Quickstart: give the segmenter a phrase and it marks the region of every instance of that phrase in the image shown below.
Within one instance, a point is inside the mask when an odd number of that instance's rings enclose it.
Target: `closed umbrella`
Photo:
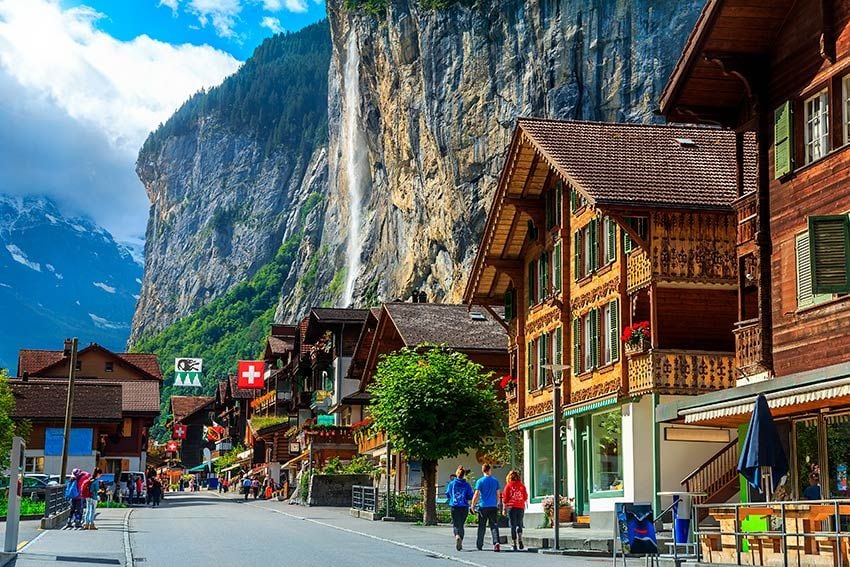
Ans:
[[[760,394],[756,401],[742,449],[737,471],[745,477],[750,485],[761,493],[765,492],[760,483],[762,467],[769,468],[771,484],[768,488],[768,499],[770,498],[773,488],[779,485],[783,477],[787,475],[789,468],[787,457],[784,450],[765,396]]]

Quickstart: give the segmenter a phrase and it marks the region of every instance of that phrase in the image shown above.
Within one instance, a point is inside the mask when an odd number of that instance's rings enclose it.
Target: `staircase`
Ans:
[[[738,458],[738,440],[736,439],[725,446],[717,453],[702,465],[680,482],[688,492],[705,492],[707,496],[694,498],[694,504],[719,503],[726,502],[738,492],[740,487],[737,470]],[[707,510],[701,508],[698,513],[697,523],[701,522],[707,515]]]

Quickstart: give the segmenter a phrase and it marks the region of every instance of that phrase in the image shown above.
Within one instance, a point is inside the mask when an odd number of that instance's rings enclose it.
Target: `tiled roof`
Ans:
[[[407,346],[414,346],[424,343],[444,344],[456,350],[496,350],[507,351],[508,339],[506,329],[490,313],[479,307],[472,307],[471,312],[467,305],[459,305],[424,303],[387,303],[385,308],[392,322]],[[479,313],[484,320],[473,320],[471,313]]]
[[[313,308],[310,313],[320,322],[351,322],[349,321],[361,322],[365,320],[368,313],[368,309],[332,308]]]
[[[62,361],[63,355],[62,351],[24,349],[19,351],[18,368],[18,376],[23,376],[24,371],[30,374],[34,374],[38,371]]]
[[[171,396],[171,403],[172,413],[175,421],[179,421],[194,413],[199,409],[209,403],[214,398],[203,396]]]
[[[160,365],[157,357],[155,354],[143,353],[114,353],[119,357],[131,364],[143,370],[149,374],[161,380],[163,378]]]
[[[268,345],[273,355],[282,355],[293,350],[294,349],[295,341],[294,337],[284,337],[270,336],[268,339]]]
[[[605,123],[521,118],[517,121],[520,129],[549,163],[597,204],[610,204],[719,208],[729,208],[738,194],[735,173],[735,132],[705,127]],[[745,172],[745,184],[755,189],[755,163],[749,163]],[[745,150],[745,154],[754,154],[754,140],[748,139],[753,151]]]
[[[67,383],[63,381],[42,380],[34,381],[10,380],[9,383],[15,399],[15,408],[12,414],[13,418],[39,420],[64,420],[67,395]],[[122,392],[121,385],[114,383],[103,383],[81,382],[74,385],[73,416],[75,420],[122,420]]]
[[[238,387],[238,379],[236,375],[232,375],[230,378],[230,382],[231,390],[233,398],[238,399],[252,399],[258,396],[260,390],[252,389],[243,389]]]
[[[18,375],[22,376],[27,371],[30,375],[35,376],[46,369],[63,362],[63,351],[21,349],[19,353]],[[125,363],[155,378],[162,380],[162,375],[159,363],[156,355],[145,353],[115,353],[95,343],[80,350],[78,354],[82,355],[88,349],[98,349],[113,355]]]
[[[160,413],[160,383],[150,380],[130,380],[117,383],[122,386],[122,402],[123,411],[131,413]]]

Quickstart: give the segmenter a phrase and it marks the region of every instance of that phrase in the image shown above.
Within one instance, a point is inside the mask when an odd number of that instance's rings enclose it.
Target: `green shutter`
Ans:
[[[847,215],[829,215],[831,216],[809,217],[809,242],[812,294],[822,294],[845,293],[850,292],[850,220]]]
[[[633,242],[629,234],[624,230],[622,231],[623,237],[623,248],[624,254],[630,253],[633,248]]]
[[[609,333],[608,342],[611,355],[610,357],[613,362],[619,359],[619,340],[620,336],[619,329],[619,301],[616,299],[609,303],[609,322],[608,320]]]
[[[563,336],[562,327],[558,327],[555,331],[554,339],[553,352],[553,362],[556,364],[563,364]]]
[[[552,289],[556,292],[560,292],[562,288],[562,275],[561,271],[562,267],[562,260],[561,256],[562,250],[561,241],[555,243],[553,251],[553,262]]]
[[[536,267],[536,263],[532,261],[528,265],[528,279],[526,292],[528,306],[530,307],[534,305],[536,300],[536,288],[535,283]]]
[[[504,298],[505,320],[509,321],[513,320],[515,313],[514,314],[515,291],[514,289],[510,289],[505,292]]]
[[[556,185],[555,200],[555,225],[561,228],[562,224],[562,216],[563,194],[563,184],[560,180]]]
[[[577,195],[575,189],[571,188],[570,191],[570,207],[571,213],[575,212],[577,208]]]
[[[589,252],[590,258],[589,263],[590,271],[593,272],[599,267],[598,248],[598,224],[597,219],[592,219],[588,226]]]
[[[792,133],[792,115],[791,102],[787,101],[774,111],[774,178],[778,179],[791,172],[793,164],[793,153],[792,148],[793,144]]]
[[[574,277],[576,281],[581,280],[582,268],[582,236],[581,231],[576,231],[574,235]]]
[[[548,335],[544,333],[539,338],[538,349],[539,353],[538,364],[538,385],[542,387],[548,385],[548,373],[544,366],[549,363],[548,356]]]
[[[538,289],[538,299],[541,303],[548,295],[549,285],[549,270],[548,253],[544,251],[538,259],[538,280],[539,284]]]
[[[534,348],[535,349],[534,341],[528,341],[526,355],[527,360],[526,379],[527,391],[533,391],[535,388],[534,381],[535,383],[535,366],[534,362],[535,358]]]
[[[590,344],[591,350],[591,364],[594,369],[599,366],[600,343],[599,328],[599,309],[594,309],[589,312],[591,331]]]
[[[572,340],[573,347],[571,364],[574,375],[578,375],[581,371],[581,320],[578,318],[573,319]]]
[[[810,249],[810,245],[808,233],[803,233],[796,236],[795,242],[796,258],[797,308],[802,309],[822,302],[832,298],[831,294],[813,295],[812,289]]]
[[[617,224],[612,219],[608,218],[607,221],[607,227],[608,257],[605,259],[606,263],[616,260]]]

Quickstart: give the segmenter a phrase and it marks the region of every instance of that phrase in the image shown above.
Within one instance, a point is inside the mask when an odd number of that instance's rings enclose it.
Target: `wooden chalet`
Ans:
[[[172,396],[170,400],[172,416],[166,426],[172,430],[176,426],[181,425],[186,427],[186,434],[185,439],[179,441],[179,459],[185,469],[191,469],[203,463],[203,448],[214,450],[214,443],[208,441],[204,435],[204,428],[211,424],[211,417],[214,407],[215,398],[204,396]]]
[[[145,471],[149,429],[154,423],[160,412],[159,400],[162,377],[157,356],[144,353],[116,353],[93,343],[79,351],[77,355],[71,443],[79,443],[68,463],[85,464],[86,471],[98,466],[106,472]],[[55,419],[54,397],[64,399],[69,371],[70,358],[64,356],[63,351],[23,349],[19,353],[17,373],[19,378],[12,381],[16,395],[37,401],[38,388],[44,387],[43,394],[52,401],[46,403],[42,415],[36,410],[19,408],[17,416],[30,418],[34,426],[27,445],[27,464],[29,472],[59,473],[61,454],[56,455],[54,442],[58,438],[61,445],[64,421],[64,401],[59,421]],[[82,390],[98,399],[103,395],[105,405],[114,397],[113,393],[118,390],[119,422],[117,427],[86,424],[86,418],[92,419],[95,414],[81,414],[77,411],[89,401],[80,401],[81,406],[76,405]],[[20,413],[33,411],[29,417]],[[90,445],[88,453],[82,444]]]
[[[833,0],[777,0],[773,2],[708,0],[661,97],[660,110],[669,120],[710,123],[730,129],[738,138],[738,160],[729,171],[738,172],[749,153],[741,141],[749,134],[756,137],[756,186],[734,202],[737,215],[737,261],[740,267],[740,296],[736,330],[736,363],[742,378],[736,388],[660,406],[657,413],[658,421],[739,428],[744,434],[756,395],[766,395],[792,469],[784,486],[775,487],[779,498],[802,500],[814,474],[818,479],[820,496],[825,499],[847,499],[850,493],[846,479],[850,450],[845,440],[850,431],[850,365],[847,361],[850,339],[850,104],[850,4]],[[736,446],[707,462],[690,484],[709,492],[709,502],[719,502],[726,486],[737,489]],[[804,564],[835,564],[834,547],[806,546]],[[728,541],[714,549],[714,561],[736,562]],[[763,498],[753,490],[741,490],[742,502]],[[785,557],[796,564],[799,550],[790,549]],[[782,561],[782,557],[765,556],[764,561]]]
[[[553,492],[552,376],[542,367],[549,363],[570,365],[562,386],[566,432],[561,493],[574,497],[577,515],[590,517],[592,525],[609,525],[615,500],[656,502],[656,492],[678,488],[680,480],[719,447],[711,442],[692,446],[666,441],[653,424],[654,407],[662,400],[729,388],[735,385],[733,328],[738,306],[734,211],[731,205],[740,192],[735,169],[736,135],[718,129],[519,119],[464,297],[469,304],[505,305],[512,375],[516,377],[516,392],[509,397],[509,427],[524,434],[524,477],[530,489],[531,513],[541,513],[541,499]],[[648,322],[652,337],[647,341],[625,346],[621,338],[624,327]],[[752,171],[745,170],[742,182],[752,181]]]

